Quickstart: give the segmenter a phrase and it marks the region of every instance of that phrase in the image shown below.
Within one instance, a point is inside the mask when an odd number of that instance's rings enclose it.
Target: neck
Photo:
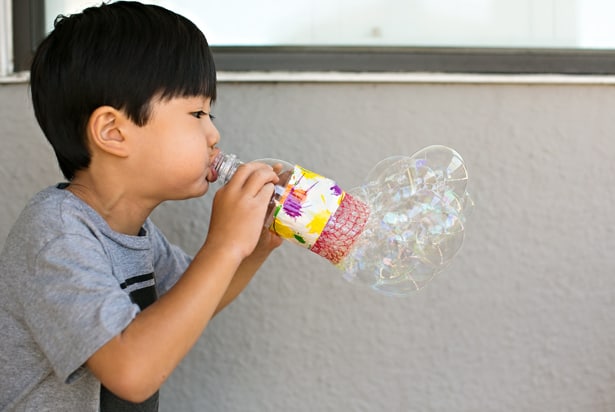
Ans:
[[[71,182],[67,189],[95,210],[107,223],[114,231],[129,235],[138,235],[145,221],[156,205],[146,205],[146,202],[142,201],[131,196],[131,191],[127,188],[120,185],[110,185],[109,183],[99,184],[89,176],[85,175],[78,175]]]

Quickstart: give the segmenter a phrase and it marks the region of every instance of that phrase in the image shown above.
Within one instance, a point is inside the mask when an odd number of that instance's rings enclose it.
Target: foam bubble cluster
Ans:
[[[347,191],[370,207],[370,215],[361,235],[356,241],[347,256],[337,266],[345,272],[344,276],[348,280],[365,284],[385,294],[402,296],[425,286],[435,275],[446,267],[460,248],[463,242],[466,216],[474,204],[466,190],[468,175],[462,158],[456,151],[445,146],[438,145],[426,147],[410,157],[396,156],[385,159],[378,163],[368,175],[363,186]]]

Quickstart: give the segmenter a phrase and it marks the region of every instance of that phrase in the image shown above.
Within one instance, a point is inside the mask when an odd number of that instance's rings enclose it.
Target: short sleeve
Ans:
[[[179,247],[170,243],[159,229],[154,224],[150,223],[147,227],[152,240],[152,247],[155,252],[155,270],[157,281],[159,294],[162,295],[168,291],[177,281],[183,274],[191,263],[192,257],[187,254]]]
[[[40,252],[30,260],[31,267],[21,285],[19,298],[23,306],[25,320],[32,334],[52,366],[56,374],[64,381],[69,381],[71,377],[98,349],[128,326],[139,310],[138,306],[132,303],[129,296],[123,291],[113,274],[109,257],[105,253],[103,246],[94,238],[71,234],[59,237],[46,244]]]

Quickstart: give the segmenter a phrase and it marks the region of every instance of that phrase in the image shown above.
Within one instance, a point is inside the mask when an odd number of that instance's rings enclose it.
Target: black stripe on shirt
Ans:
[[[135,288],[128,293],[133,303],[137,304],[141,310],[143,310],[158,299],[155,282],[155,278],[153,273],[135,276],[127,279],[120,285],[123,290],[130,286],[139,284],[140,283],[148,283],[148,285],[140,288]]]

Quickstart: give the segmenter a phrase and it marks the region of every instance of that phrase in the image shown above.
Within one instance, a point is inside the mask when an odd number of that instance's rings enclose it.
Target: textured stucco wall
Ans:
[[[357,185],[377,161],[391,154],[409,154],[426,145],[438,143],[452,146],[464,156],[471,176],[470,189],[477,203],[464,245],[454,264],[427,288],[404,299],[387,298],[345,282],[337,270],[321,258],[288,243],[275,253],[243,295],[215,319],[163,389],[162,410],[175,411],[581,411],[611,411],[615,409],[615,222],[614,212],[615,140],[615,88],[607,86],[554,85],[367,84],[243,84],[221,83],[215,112],[223,138],[220,146],[244,159],[272,157],[293,161],[336,180],[346,189]],[[0,245],[26,199],[35,191],[60,179],[54,160],[32,117],[26,85],[0,86],[0,135],[4,144],[0,156]],[[205,237],[211,194],[201,199],[163,205],[153,216],[170,238],[193,253]]]

